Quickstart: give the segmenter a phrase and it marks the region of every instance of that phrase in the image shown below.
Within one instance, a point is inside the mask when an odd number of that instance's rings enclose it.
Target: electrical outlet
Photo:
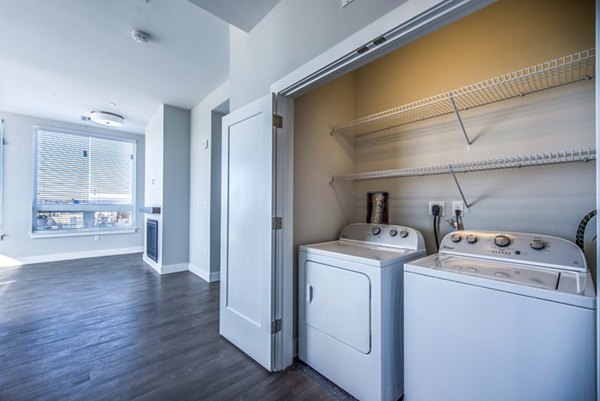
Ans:
[[[438,205],[440,208],[440,212],[439,216],[444,216],[445,214],[445,202],[443,201],[429,201],[429,209],[428,209],[430,217],[432,214],[433,216],[432,210],[432,206],[434,205]]]
[[[460,216],[464,216],[465,212],[469,210],[466,210],[466,209],[463,201],[453,201],[452,204],[452,214],[454,215],[456,214],[455,211],[458,210],[460,211]]]

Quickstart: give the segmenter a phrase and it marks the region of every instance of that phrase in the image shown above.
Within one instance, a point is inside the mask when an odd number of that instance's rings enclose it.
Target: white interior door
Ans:
[[[221,272],[220,305],[220,334],[226,338],[270,371],[278,369],[274,362],[276,351],[272,323],[275,319],[276,285],[275,253],[276,249],[276,232],[273,228],[276,200],[274,187],[275,179],[275,167],[276,131],[273,127],[273,96],[269,95],[231,113],[223,118],[222,170]]]

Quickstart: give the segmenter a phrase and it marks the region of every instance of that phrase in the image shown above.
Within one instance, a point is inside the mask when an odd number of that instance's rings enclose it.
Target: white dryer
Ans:
[[[301,246],[299,250],[299,358],[358,399],[368,401],[396,401],[402,396],[403,390],[403,314],[403,266],[405,262],[425,255],[425,246],[422,234],[411,228],[394,225],[358,224],[348,225],[342,232],[338,241]]]
[[[449,234],[442,241],[439,253],[405,264],[405,401],[586,401],[595,400],[596,330],[595,326],[596,294],[583,252],[572,242],[551,236],[517,233],[503,233],[484,231],[462,231]]]

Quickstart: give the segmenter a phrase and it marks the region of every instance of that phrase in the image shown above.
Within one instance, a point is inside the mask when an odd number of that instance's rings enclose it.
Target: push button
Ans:
[[[535,239],[531,241],[530,245],[532,249],[537,250],[541,250],[545,248],[545,245],[543,241],[538,239]]]

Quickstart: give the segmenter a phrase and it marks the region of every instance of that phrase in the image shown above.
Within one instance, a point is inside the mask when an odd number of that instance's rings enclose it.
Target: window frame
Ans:
[[[30,210],[31,220],[29,229],[31,238],[46,238],[116,234],[136,233],[137,229],[137,213],[136,209],[137,201],[137,140],[128,137],[95,132],[69,129],[47,126],[33,125],[33,157],[31,209]],[[131,226],[120,228],[112,227],[102,228],[98,227],[88,228],[76,228],[35,231],[37,216],[37,212],[42,210],[37,202],[38,170],[38,140],[40,131],[50,132],[58,134],[78,136],[86,138],[95,138],[112,141],[128,143],[133,145],[132,182],[132,203],[130,207],[132,216],[131,221]],[[50,204],[44,206],[43,211],[94,212],[93,205],[85,204]],[[101,211],[119,211],[124,210],[123,205],[114,204],[116,205],[104,204]]]

